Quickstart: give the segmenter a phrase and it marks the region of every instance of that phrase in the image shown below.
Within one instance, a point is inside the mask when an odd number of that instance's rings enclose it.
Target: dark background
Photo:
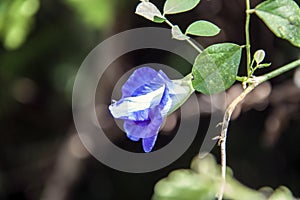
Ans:
[[[155,24],[133,13],[139,1],[71,0],[27,0],[27,7],[23,5],[24,0],[1,0],[0,5],[0,35],[1,39],[0,56],[0,200],[30,200],[41,199],[45,200],[80,199],[150,199],[154,185],[160,179],[167,176],[170,171],[180,168],[188,168],[191,160],[199,151],[202,138],[206,131],[209,115],[202,116],[198,135],[193,144],[184,155],[171,165],[158,171],[142,174],[131,174],[117,171],[105,166],[88,154],[80,142],[73,124],[71,104],[73,81],[81,63],[90,51],[98,44],[107,38],[117,33],[134,28],[147,26],[168,27],[164,24]],[[228,164],[233,170],[236,178],[248,186],[257,189],[266,185],[276,188],[280,185],[285,185],[291,189],[296,196],[300,196],[300,153],[299,149],[300,135],[300,89],[295,84],[300,78],[300,70],[289,72],[260,87],[247,98],[243,104],[237,108],[229,130],[228,149]],[[168,17],[171,21],[185,29],[189,24],[198,19],[206,19],[212,21],[223,30],[218,36],[207,38],[195,38],[205,47],[215,43],[228,41],[244,45],[244,2],[240,0],[202,0],[199,6],[190,12]],[[275,38],[257,17],[253,16],[251,20],[251,30],[252,50],[263,48],[267,53],[266,62],[272,62],[272,66],[257,73],[263,73],[299,58],[300,51],[285,41]],[[157,62],[166,58],[168,53],[154,52],[132,52],[117,63],[119,71],[113,72],[119,75],[140,63]],[[118,135],[111,133],[116,135],[118,144],[123,147],[140,151],[140,145],[127,140],[123,134]],[[242,89],[238,84],[228,91],[229,101]],[[111,89],[115,80],[107,84],[107,91],[101,95],[107,96],[107,106],[110,102]],[[102,114],[107,120],[107,129],[116,127],[108,112]],[[167,143],[176,133],[176,122],[169,135],[160,138]],[[156,0],[152,2],[162,8],[164,2]],[[181,73],[188,73],[191,67],[187,64]],[[212,152],[218,159],[219,155],[217,146]],[[35,14],[33,8],[39,1],[40,5]],[[252,6],[259,4],[258,0],[252,0]],[[243,75],[245,71],[241,69],[239,75]],[[160,142],[157,148],[164,146]],[[200,100],[203,95],[197,94]],[[243,60],[241,68],[245,66]]]

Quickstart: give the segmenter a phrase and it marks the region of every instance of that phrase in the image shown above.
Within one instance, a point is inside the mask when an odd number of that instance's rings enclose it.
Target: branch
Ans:
[[[239,103],[242,102],[247,95],[248,94],[259,84],[257,83],[258,84],[253,84],[249,86],[235,99],[233,101],[228,107],[226,110],[223,120],[222,124],[221,135],[220,135],[218,143],[221,149],[221,161],[222,173],[223,183],[222,183],[219,195],[218,200],[222,200],[226,182],[226,145],[227,133],[231,116],[234,110]]]
[[[299,66],[300,64],[300,59],[298,59],[273,71],[266,74],[262,76],[257,77],[253,77],[248,80],[249,86],[236,98],[231,103],[226,110],[223,120],[222,125],[221,134],[220,134],[218,143],[220,147],[221,151],[221,160],[222,174],[223,182],[221,186],[219,195],[218,200],[222,200],[224,192],[226,181],[226,145],[227,133],[231,116],[237,105],[244,100],[247,95],[260,84],[268,80],[286,72]]]

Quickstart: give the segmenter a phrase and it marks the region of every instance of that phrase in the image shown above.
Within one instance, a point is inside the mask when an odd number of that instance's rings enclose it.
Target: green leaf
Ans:
[[[222,43],[220,44],[216,44],[208,47],[200,54],[196,58],[193,67],[192,72],[194,79],[192,82],[194,89],[202,93],[207,94],[213,94],[221,92],[225,90],[231,86],[235,82],[240,62],[242,49],[239,45],[231,43]]]
[[[200,0],[167,0],[164,5],[163,12],[164,10],[164,14],[174,14],[184,12],[192,9],[197,6],[200,2]]]
[[[164,18],[161,13],[155,5],[150,2],[141,1],[143,2],[139,3],[136,9],[135,13],[144,17],[154,22],[160,23],[164,21]]]
[[[181,40],[185,40],[189,38],[188,36],[184,35],[180,29],[176,24],[175,26],[173,26],[171,30],[173,40],[174,39]]]
[[[220,32],[220,28],[214,24],[210,22],[204,20],[200,20],[195,22],[190,25],[189,26],[186,31],[186,34],[194,35],[199,36],[212,36],[216,35]]]
[[[300,13],[299,6],[292,0],[267,0],[258,5],[255,9],[255,13],[262,19],[269,28],[277,37],[288,40],[292,44],[300,48]]]

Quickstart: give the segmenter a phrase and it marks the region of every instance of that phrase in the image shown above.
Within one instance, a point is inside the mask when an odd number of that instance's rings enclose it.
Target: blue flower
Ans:
[[[182,79],[176,80],[170,80],[164,72],[155,70],[148,67],[143,67],[134,71],[133,73],[125,83],[122,88],[122,98],[118,101],[114,101],[109,107],[109,109],[114,118],[120,119],[124,119],[124,129],[127,135],[127,137],[133,141],[137,141],[141,138],[144,151],[149,153],[153,148],[159,131],[164,119],[182,105],[194,91],[193,87],[191,85],[191,74]]]

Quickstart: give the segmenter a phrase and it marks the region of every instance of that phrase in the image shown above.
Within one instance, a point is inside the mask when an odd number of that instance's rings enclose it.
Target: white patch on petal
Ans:
[[[131,114],[130,113],[139,111],[147,109],[151,107],[153,107],[159,104],[163,95],[165,89],[165,85],[161,85],[163,86],[159,88],[158,89],[144,95],[133,97],[129,97],[119,100],[123,102],[119,103],[117,102],[109,106],[109,109],[111,113],[115,118],[119,118],[128,116]]]

